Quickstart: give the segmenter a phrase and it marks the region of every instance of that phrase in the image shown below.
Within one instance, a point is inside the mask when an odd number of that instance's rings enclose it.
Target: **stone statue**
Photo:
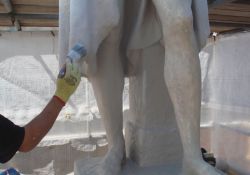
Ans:
[[[80,42],[86,47],[88,54],[85,62],[82,63],[82,72],[89,80],[92,84],[100,113],[102,115],[107,134],[109,146],[108,152],[99,167],[91,174],[106,175],[116,175],[120,173],[122,165],[125,161],[125,144],[122,130],[123,126],[122,97],[125,76],[133,77],[137,75],[138,61],[142,50],[151,53],[150,55],[157,55],[159,50],[165,58],[164,75],[166,87],[169,93],[180,134],[183,150],[183,164],[182,175],[219,175],[221,173],[203,161],[200,151],[199,135],[200,131],[200,114],[201,92],[200,68],[198,54],[199,50],[204,46],[209,33],[207,5],[206,0],[96,0],[60,0],[60,27],[59,38],[60,66],[64,63],[68,50],[76,44]]]

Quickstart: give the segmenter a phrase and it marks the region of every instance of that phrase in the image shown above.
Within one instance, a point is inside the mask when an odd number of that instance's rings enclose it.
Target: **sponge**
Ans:
[[[79,43],[77,43],[69,52],[67,56],[71,61],[78,61],[83,58],[87,55],[87,52],[84,46]]]

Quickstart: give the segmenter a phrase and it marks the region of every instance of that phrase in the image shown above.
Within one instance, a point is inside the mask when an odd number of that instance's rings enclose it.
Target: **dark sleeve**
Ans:
[[[25,131],[23,127],[20,127],[16,125],[12,122],[0,114],[0,163],[5,163],[11,159],[19,149],[23,141],[25,133]]]

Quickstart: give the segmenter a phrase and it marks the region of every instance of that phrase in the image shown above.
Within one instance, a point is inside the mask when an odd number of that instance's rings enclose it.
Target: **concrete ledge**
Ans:
[[[170,175],[179,174],[181,170],[181,163],[175,163],[166,165],[156,166],[144,167],[140,167],[130,160],[127,160],[127,162],[121,173],[121,175]],[[97,175],[96,172],[97,169],[101,162],[102,158],[87,158],[85,159],[79,160],[75,162],[74,169],[74,171],[75,175]]]

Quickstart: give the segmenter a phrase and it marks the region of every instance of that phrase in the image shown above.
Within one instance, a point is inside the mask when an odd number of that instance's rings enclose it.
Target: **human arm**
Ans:
[[[49,102],[41,113],[37,116],[24,127],[25,130],[25,134],[22,145],[20,146],[19,151],[23,152],[27,152],[33,149],[42,139],[48,132],[51,128],[64,105],[58,98],[54,96]]]
[[[33,149],[42,139],[49,131],[53,125],[55,121],[61,110],[70,97],[74,92],[78,86],[80,82],[80,74],[78,68],[77,70],[77,66],[70,62],[66,62],[66,71],[65,76],[57,78],[57,88],[55,94],[40,114],[37,116],[24,127],[25,129],[25,134],[22,145],[20,146],[19,151],[23,152],[27,152]]]
[[[49,130],[53,125],[60,111],[64,105],[58,98],[54,96],[50,101],[42,112],[24,127],[19,127],[21,126],[16,125],[11,121],[0,114],[0,163],[5,163],[11,159],[15,154],[18,150],[22,152],[27,152],[33,149],[41,140],[45,136]]]
[[[46,135],[53,125],[58,115],[63,107],[70,97],[74,92],[78,86],[80,82],[80,74],[76,64],[67,61],[66,66],[62,70],[66,71],[65,75],[59,74],[61,76],[58,76],[55,95],[53,97],[46,106],[43,111],[30,122],[26,126],[22,127],[16,125],[11,121],[0,114],[0,163],[5,163],[11,159],[15,154],[18,150],[22,152],[26,152],[31,150],[40,142],[42,138]]]

